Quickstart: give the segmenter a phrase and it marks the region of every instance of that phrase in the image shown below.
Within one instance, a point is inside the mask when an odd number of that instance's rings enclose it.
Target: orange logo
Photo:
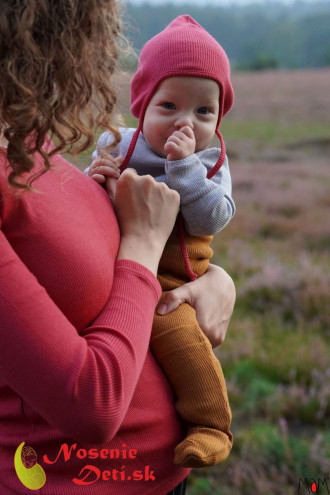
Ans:
[[[15,454],[14,461],[16,473],[19,479],[23,485],[27,488],[31,490],[39,490],[45,484],[46,480],[46,475],[42,467],[37,462],[37,454],[33,448],[28,446],[25,446],[25,442],[22,442],[17,449]]]

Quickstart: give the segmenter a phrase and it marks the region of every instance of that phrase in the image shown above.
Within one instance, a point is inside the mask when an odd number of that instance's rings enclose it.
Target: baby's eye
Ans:
[[[197,112],[200,114],[205,115],[207,115],[209,113],[209,109],[206,107],[200,107]]]
[[[170,110],[175,110],[175,106],[174,103],[170,102],[164,102],[162,105],[165,109]]]

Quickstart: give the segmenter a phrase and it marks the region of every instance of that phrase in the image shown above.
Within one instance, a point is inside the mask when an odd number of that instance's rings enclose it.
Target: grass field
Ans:
[[[233,194],[238,212],[229,226],[214,239],[214,261],[224,267],[234,278],[237,289],[237,303],[225,343],[217,350],[226,377],[233,416],[234,447],[230,458],[220,466],[191,472],[188,495],[288,495],[312,493],[312,483],[320,479],[328,484],[319,484],[317,494],[330,493],[330,260],[330,223],[329,218],[330,196],[330,104],[329,91],[330,69],[314,71],[234,73],[232,78],[236,96],[235,107],[223,121],[222,130],[228,152],[233,181]],[[119,80],[121,111],[129,116],[128,84]],[[80,166],[90,158],[85,156],[81,158]],[[299,479],[308,479],[299,489]],[[127,117],[128,124],[135,123]]]
[[[298,493],[299,480],[307,478],[310,491],[313,481],[326,478],[329,489],[320,483],[318,493],[330,493],[330,257],[330,226],[329,217],[330,195],[330,100],[325,87],[330,78],[330,70],[314,71],[248,73],[232,74],[236,97],[235,106],[223,123],[223,134],[227,144],[233,181],[233,193],[238,212],[231,223],[214,241],[214,259],[234,277],[238,294],[236,307],[226,340],[218,352],[226,376],[233,417],[234,446],[231,456],[223,465],[193,473],[189,495],[293,495]],[[300,494],[309,493],[306,484],[300,486]]]

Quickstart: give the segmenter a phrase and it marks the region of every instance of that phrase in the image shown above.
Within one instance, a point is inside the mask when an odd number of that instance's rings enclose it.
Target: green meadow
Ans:
[[[233,74],[234,88],[236,82],[236,102],[233,110],[223,122],[222,131],[227,146],[233,181],[233,194],[238,211],[231,223],[213,240],[214,260],[225,268],[234,278],[237,290],[237,301],[225,342],[216,352],[223,366],[233,413],[234,446],[229,459],[219,466],[192,472],[189,495],[288,495],[311,493],[313,480],[326,479],[327,485],[319,483],[317,493],[328,494],[330,490],[330,228],[329,216],[330,196],[330,106],[324,87],[330,71],[306,71]],[[318,89],[313,96],[308,89],[311,78],[319,83]]]

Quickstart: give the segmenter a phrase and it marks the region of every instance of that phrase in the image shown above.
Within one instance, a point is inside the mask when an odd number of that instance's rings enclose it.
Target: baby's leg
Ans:
[[[230,431],[231,413],[227,395],[226,385],[220,363],[215,357],[210,343],[201,330],[197,322],[194,309],[187,304],[182,304],[173,312],[165,316],[155,315],[151,341],[151,347],[159,363],[168,377],[177,397],[176,408],[179,414],[188,425],[188,435],[176,448],[174,462],[184,467],[200,467],[213,465],[222,461],[228,456],[232,446],[232,435]]]

